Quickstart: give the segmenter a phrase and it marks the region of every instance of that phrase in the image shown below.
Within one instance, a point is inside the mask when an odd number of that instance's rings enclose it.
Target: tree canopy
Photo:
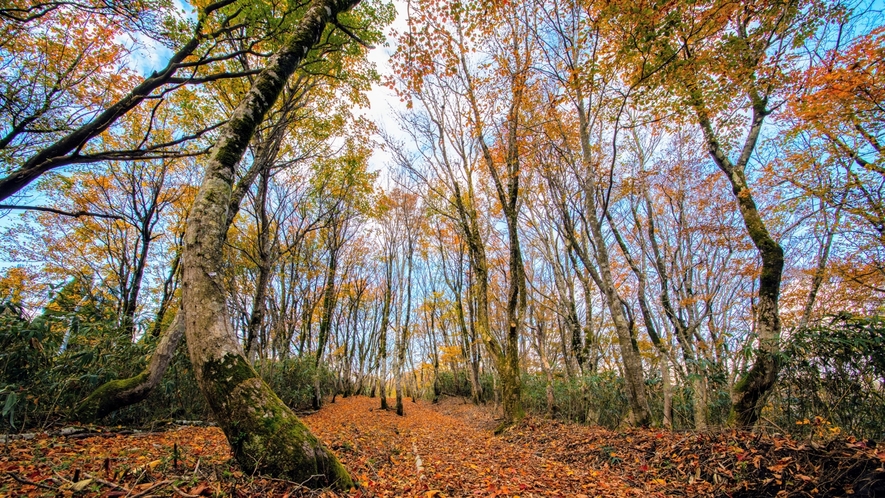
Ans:
[[[4,424],[17,428],[52,418],[130,422],[183,414],[214,417],[243,469],[293,480],[346,489],[354,483],[335,457],[292,412],[354,394],[396,396],[396,413],[409,413],[408,398],[460,395],[502,406],[501,432],[530,413],[595,425],[690,429],[774,427],[801,435],[817,415],[862,438],[885,437],[881,317],[885,295],[885,25],[877,2],[758,0],[600,2],[592,0],[457,1],[247,0],[130,2],[13,0],[0,8],[0,360],[0,402]],[[381,84],[398,103],[369,98]],[[373,122],[364,110],[382,107],[386,118]]]

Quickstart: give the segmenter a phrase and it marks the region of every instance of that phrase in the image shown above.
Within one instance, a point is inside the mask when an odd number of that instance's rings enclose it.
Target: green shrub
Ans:
[[[613,429],[621,425],[627,416],[629,408],[623,380],[613,372],[601,372],[571,379],[555,378],[553,384],[555,409],[554,417],[561,420],[597,425]],[[537,415],[545,415],[547,411],[546,377],[539,374],[523,374],[523,401],[528,412]]]
[[[885,351],[885,319],[879,316],[859,317],[841,313],[822,324],[793,332],[783,346],[783,364],[776,394],[771,397],[769,410],[773,419],[778,426],[799,436],[813,436],[823,424],[833,430],[856,436],[880,441],[885,440]]]
[[[259,362],[256,366],[256,370],[280,398],[293,410],[309,410],[312,406],[315,365],[315,358],[311,355],[299,357],[293,357],[282,360],[267,360]],[[325,364],[320,364],[320,383],[321,391],[325,394],[331,394],[335,388],[335,377]]]

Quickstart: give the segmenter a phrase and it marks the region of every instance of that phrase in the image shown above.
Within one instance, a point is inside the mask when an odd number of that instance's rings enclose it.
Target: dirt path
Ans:
[[[653,496],[652,490],[632,488],[617,476],[604,469],[577,468],[537,456],[532,448],[510,443],[492,434],[493,421],[479,409],[456,402],[435,406],[425,402],[405,402],[405,416],[401,417],[392,412],[379,410],[379,399],[356,397],[342,399],[318,413],[305,418],[305,422],[325,441],[329,443],[367,492],[380,496],[434,495],[435,490],[447,496],[641,496]]]
[[[531,448],[492,435],[495,422],[485,407],[475,407],[453,399],[440,405],[406,402],[404,417],[380,409],[378,398],[352,397],[338,400],[303,419],[318,436],[335,451],[361,487],[351,492],[351,496],[420,496],[428,498],[447,496],[651,496],[646,490],[632,489],[609,471],[577,468],[535,455]],[[312,491],[288,482],[244,475],[230,459],[230,450],[220,430],[214,427],[185,427],[135,434],[112,434],[113,428],[93,428],[90,433],[71,437],[60,434],[39,434],[32,440],[13,440],[0,446],[0,496],[244,496],[336,496],[328,491]]]

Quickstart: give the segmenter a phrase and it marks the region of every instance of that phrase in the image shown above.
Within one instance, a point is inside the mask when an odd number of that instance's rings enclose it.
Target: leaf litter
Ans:
[[[302,417],[307,426],[335,452],[360,486],[348,494],[357,497],[538,496],[591,497],[720,496],[725,497],[778,496],[885,496],[885,449],[869,442],[840,437],[824,443],[739,431],[698,433],[640,429],[614,431],[530,417],[496,437],[492,432],[497,423],[492,409],[451,399],[439,404],[405,401],[405,417],[381,409],[378,398],[348,397],[326,405],[321,411]],[[98,427],[38,434],[33,439],[13,439],[0,446],[0,496],[86,496],[119,497],[177,496],[187,498],[206,496],[340,496],[329,490],[311,490],[305,484],[244,474],[236,466],[222,432],[216,427],[187,426],[142,432]]]

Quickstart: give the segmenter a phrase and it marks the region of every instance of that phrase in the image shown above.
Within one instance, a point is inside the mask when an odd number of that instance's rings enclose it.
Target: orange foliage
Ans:
[[[498,438],[491,434],[496,422],[491,411],[450,398],[437,405],[407,402],[404,417],[377,408],[377,400],[364,397],[343,398],[303,420],[336,453],[360,486],[346,495],[362,497],[405,496],[440,497],[453,496],[546,496],[597,497],[714,496],[738,492],[774,495],[779,490],[805,490],[813,493],[875,490],[885,482],[885,475],[868,470],[885,463],[885,453],[850,439],[833,439],[827,447],[749,433],[693,434],[640,429],[618,432],[530,418]],[[79,496],[140,496],[150,494],[180,496],[340,496],[328,491],[312,491],[292,482],[245,475],[233,465],[223,434],[218,428],[182,427],[163,432],[114,433],[108,430],[76,433],[70,436],[39,434],[35,439],[10,441],[0,457],[0,491],[17,496],[70,495],[79,483]]]

